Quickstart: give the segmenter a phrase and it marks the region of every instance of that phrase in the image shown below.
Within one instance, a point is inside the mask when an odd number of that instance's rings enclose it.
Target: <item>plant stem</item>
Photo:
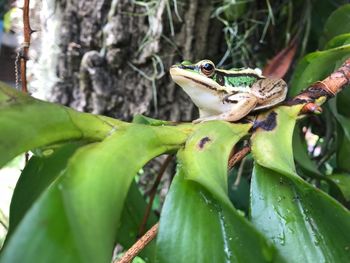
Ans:
[[[29,12],[29,8],[30,0],[24,0],[23,13],[23,27],[24,41],[22,44],[21,57],[20,61],[21,67],[21,76],[22,88],[22,92],[27,93],[28,93],[27,82],[26,73],[26,69],[28,57],[28,52],[30,44],[31,36],[32,31],[30,27]]]
[[[120,260],[116,260],[112,262],[115,263],[127,263],[131,262],[133,258],[151,242],[156,236],[158,232],[159,225],[159,221],[139,239],[128,251],[124,254]]]
[[[155,196],[157,192],[157,189],[160,183],[161,179],[164,174],[165,171],[173,157],[172,155],[168,155],[161,167],[157,177],[149,193],[150,197],[150,199],[145,212],[142,222],[139,229],[138,236],[140,236],[144,234],[145,229],[147,221],[149,217],[150,212],[152,207]]]
[[[251,149],[249,145],[248,145],[246,146],[245,146],[237,152],[233,154],[231,158],[229,160],[228,164],[228,168],[229,170],[232,169],[235,164],[240,161],[249,153]]]

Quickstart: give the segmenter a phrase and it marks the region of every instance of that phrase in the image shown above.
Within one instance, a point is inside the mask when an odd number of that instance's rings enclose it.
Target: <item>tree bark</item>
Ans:
[[[51,100],[70,106],[79,110],[106,115],[125,120],[130,120],[134,114],[144,114],[148,116],[175,121],[189,121],[197,114],[192,103],[185,93],[171,81],[168,72],[170,66],[183,60],[189,60],[194,61],[205,58],[218,59],[223,36],[221,23],[217,20],[210,19],[214,6],[213,1],[185,0],[132,1],[128,0],[60,0],[58,4],[62,14],[59,42],[60,53],[58,57],[57,70],[58,80],[54,85]]]

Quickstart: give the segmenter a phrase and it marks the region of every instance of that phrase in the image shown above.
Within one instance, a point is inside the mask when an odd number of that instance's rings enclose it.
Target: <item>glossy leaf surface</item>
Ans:
[[[270,262],[276,260],[276,251],[250,224],[247,220],[234,209],[227,195],[227,164],[228,156],[234,143],[238,141],[247,131],[248,125],[241,126],[215,122],[204,124],[188,139],[184,148],[178,152],[178,171],[167,197],[161,215],[159,232],[157,238],[157,262]]]
[[[258,229],[273,241],[285,259],[289,262],[346,262],[350,260],[349,246],[350,242],[350,213],[336,201],[326,194],[303,181],[295,172],[292,150],[292,135],[298,112],[299,106],[291,108],[281,107],[276,110],[277,116],[277,127],[272,131],[257,130],[252,139],[252,151],[256,161],[255,170],[252,180],[251,193],[251,213],[252,221]]]

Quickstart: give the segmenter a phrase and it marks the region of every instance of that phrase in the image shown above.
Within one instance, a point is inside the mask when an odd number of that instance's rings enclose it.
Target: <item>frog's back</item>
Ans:
[[[248,92],[251,87],[257,80],[262,79],[265,77],[261,75],[261,70],[257,68],[256,69],[246,68],[233,68],[229,70],[217,70],[217,74],[216,74],[218,79],[222,79],[222,83],[221,85],[232,88],[232,91],[241,92]]]

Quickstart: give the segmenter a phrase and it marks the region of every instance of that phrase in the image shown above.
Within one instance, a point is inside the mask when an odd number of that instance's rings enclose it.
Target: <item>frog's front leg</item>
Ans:
[[[199,118],[193,121],[195,123],[203,122],[207,121],[216,120],[232,121],[236,121],[244,117],[245,116],[254,109],[257,104],[258,100],[253,94],[247,93],[239,93],[233,95],[227,96],[223,99],[223,103],[228,103],[232,105],[229,111],[224,112],[218,115],[208,116]]]

